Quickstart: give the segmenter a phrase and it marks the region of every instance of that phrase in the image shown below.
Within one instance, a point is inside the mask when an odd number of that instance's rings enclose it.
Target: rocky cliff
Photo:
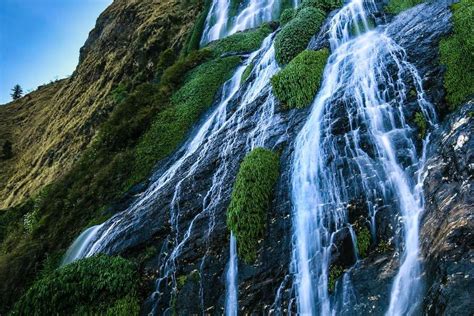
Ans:
[[[13,158],[0,163],[0,209],[15,205],[36,194],[39,189],[52,182],[65,173],[74,163],[90,142],[101,122],[105,120],[114,105],[108,98],[110,90],[122,81],[142,82],[152,78],[161,53],[170,47],[178,55],[197,17],[203,8],[203,2],[197,1],[190,3],[170,0],[162,1],[151,0],[141,1],[115,1],[102,13],[81,51],[79,64],[71,77],[56,83],[47,85],[11,104],[0,107],[0,143],[9,140],[13,145]]]

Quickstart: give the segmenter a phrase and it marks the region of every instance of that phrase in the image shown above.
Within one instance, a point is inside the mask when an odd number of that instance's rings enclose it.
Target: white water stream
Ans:
[[[398,209],[403,228],[401,247],[401,266],[393,284],[388,315],[408,315],[416,309],[420,287],[420,275],[418,229],[420,215],[423,210],[423,198],[420,181],[424,159],[418,157],[413,139],[415,134],[408,124],[404,114],[403,106],[408,96],[407,80],[414,82],[419,109],[430,123],[434,122],[435,114],[431,104],[425,100],[420,78],[414,66],[408,62],[404,50],[386,35],[382,29],[369,30],[370,26],[368,15],[376,7],[372,1],[352,0],[347,4],[332,18],[329,33],[332,52],[325,70],[322,86],[312,106],[311,114],[297,138],[292,169],[293,230],[293,251],[292,266],[298,313],[304,315],[324,315],[337,314],[337,310],[332,306],[328,289],[331,248],[336,231],[348,226],[346,206],[350,203],[350,190],[359,190],[364,197],[369,212],[371,231],[375,231],[375,214],[377,210],[377,200],[381,199]],[[347,116],[349,128],[342,137],[333,131],[334,120],[331,116],[331,108],[341,106]],[[346,275],[343,279],[346,288],[350,281]],[[345,289],[349,294],[352,289]]]

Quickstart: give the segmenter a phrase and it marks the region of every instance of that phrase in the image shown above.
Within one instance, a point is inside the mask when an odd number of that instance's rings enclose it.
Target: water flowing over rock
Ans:
[[[472,117],[472,102],[465,106],[444,125],[438,125],[438,116],[445,115],[444,90],[440,79],[444,70],[438,63],[437,42],[451,30],[449,3],[442,1],[417,6],[393,18],[382,16],[380,2],[353,0],[327,18],[322,31],[312,39],[309,50],[328,46],[332,49],[321,88],[312,105],[304,109],[282,111],[271,92],[270,79],[279,69],[274,57],[273,34],[266,39],[259,50],[249,55],[222,89],[214,105],[196,126],[180,149],[158,166],[146,189],[135,196],[131,203],[102,225],[89,230],[79,237],[71,260],[100,253],[116,254],[140,251],[151,245],[159,249],[145,267],[156,282],[145,304],[143,312],[155,314],[266,314],[361,315],[386,313],[390,315],[449,312],[455,314],[463,308],[473,308],[462,287],[472,286],[472,199]],[[235,239],[231,237],[225,224],[226,212],[237,170],[245,154],[255,147],[264,147],[281,152],[281,174],[267,219],[266,235],[261,242],[256,264],[248,265],[237,260]],[[232,19],[228,16],[230,1],[217,0],[212,2],[202,44],[239,30],[255,26],[273,15],[258,15],[262,20],[238,19],[248,13],[256,14],[253,0]],[[420,112],[434,131],[421,140],[411,119]],[[251,63],[255,65],[247,81],[240,82],[244,69]],[[363,253],[360,245],[364,228],[368,232],[369,244]],[[331,278],[331,269],[337,267],[342,272]],[[375,29],[369,20],[377,21]]]

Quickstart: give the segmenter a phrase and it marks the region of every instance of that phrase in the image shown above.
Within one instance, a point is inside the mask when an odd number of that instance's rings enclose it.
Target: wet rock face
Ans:
[[[426,165],[426,178],[424,182],[424,187],[426,202],[426,209],[421,224],[421,233],[420,240],[425,261],[425,266],[427,278],[427,290],[424,302],[426,313],[436,315],[464,315],[471,314],[474,310],[474,302],[471,297],[474,292],[474,192],[473,188],[474,166],[474,101],[471,100],[452,115],[432,137],[433,141]]]

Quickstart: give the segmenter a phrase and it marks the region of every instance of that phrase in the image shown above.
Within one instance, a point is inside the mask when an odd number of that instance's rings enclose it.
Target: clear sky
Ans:
[[[38,86],[51,81],[69,76],[74,70],[78,62],[79,50],[83,45],[98,16],[113,0],[0,0],[0,105],[9,102],[11,89],[17,83],[21,85],[24,91],[35,90]]]

